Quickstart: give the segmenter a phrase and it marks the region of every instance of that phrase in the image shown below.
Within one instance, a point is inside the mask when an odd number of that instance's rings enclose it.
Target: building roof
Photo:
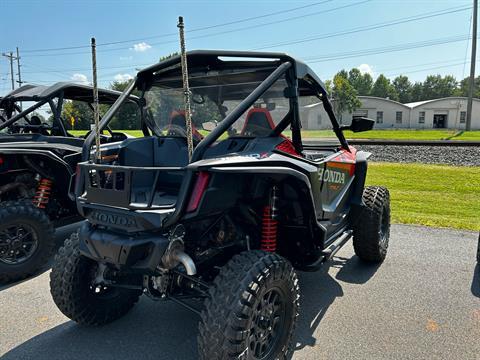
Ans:
[[[405,107],[408,107],[408,105],[386,98],[377,97],[371,96],[358,96],[359,99],[366,99],[379,100],[388,102]]]
[[[416,102],[406,103],[405,105],[412,109],[416,107],[435,102],[445,100],[462,100],[466,101],[469,99],[466,97],[443,97],[445,98],[440,98],[428,100],[420,101]],[[476,98],[475,98],[472,100],[480,101],[480,99]]]

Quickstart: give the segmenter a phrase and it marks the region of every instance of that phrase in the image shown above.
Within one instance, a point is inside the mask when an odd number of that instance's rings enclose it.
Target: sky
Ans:
[[[422,81],[429,74],[453,75],[459,80],[469,75],[472,0],[435,0],[427,1],[391,0],[231,1],[191,1],[63,0],[0,0],[0,53],[14,51],[19,47],[22,80],[29,83],[48,85],[61,81],[91,82],[91,55],[89,45],[91,36],[96,37],[99,86],[108,87],[114,80],[128,80],[140,69],[157,62],[160,57],[179,50],[177,22],[179,16],[184,16],[187,49],[210,49],[253,50],[286,52],[307,62],[323,80],[329,79],[341,69],[359,68],[362,72],[368,72],[375,78],[381,73],[391,78],[401,74],[407,75],[412,81]],[[0,59],[0,96],[11,90],[9,61],[4,55]],[[13,74],[17,77],[16,61]]]

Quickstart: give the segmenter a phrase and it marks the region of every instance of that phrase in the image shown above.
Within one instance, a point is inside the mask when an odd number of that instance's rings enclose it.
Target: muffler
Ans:
[[[174,268],[180,264],[184,266],[188,275],[192,276],[196,274],[196,267],[194,262],[191,257],[184,252],[184,245],[182,239],[176,238],[170,241],[169,245],[162,258],[161,264],[163,268],[169,270]]]

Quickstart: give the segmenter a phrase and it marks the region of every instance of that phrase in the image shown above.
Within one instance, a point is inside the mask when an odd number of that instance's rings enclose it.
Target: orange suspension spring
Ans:
[[[265,206],[263,210],[262,225],[262,233],[261,246],[261,250],[269,252],[275,252],[277,244],[277,228],[278,222],[272,218],[272,206]]]
[[[34,197],[33,202],[34,205],[39,208],[45,208],[49,201],[49,199],[51,192],[53,182],[51,180],[44,178],[42,178],[39,182],[38,186],[37,191]]]

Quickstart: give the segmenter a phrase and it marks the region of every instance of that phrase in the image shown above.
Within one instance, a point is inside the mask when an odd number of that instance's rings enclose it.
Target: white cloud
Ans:
[[[363,74],[367,73],[371,75],[372,77],[374,76],[374,72],[372,68],[369,64],[362,64],[357,67],[360,71]]]
[[[72,75],[71,80],[84,84],[88,84],[88,80],[86,75],[78,73],[76,73]]]
[[[124,82],[133,79],[133,78],[130,74],[126,73],[124,74],[118,74],[114,76],[114,80],[120,82]]]
[[[133,50],[138,52],[142,52],[146,51],[152,47],[152,46],[148,44],[145,42],[140,42],[142,43],[134,44],[133,46]]]

